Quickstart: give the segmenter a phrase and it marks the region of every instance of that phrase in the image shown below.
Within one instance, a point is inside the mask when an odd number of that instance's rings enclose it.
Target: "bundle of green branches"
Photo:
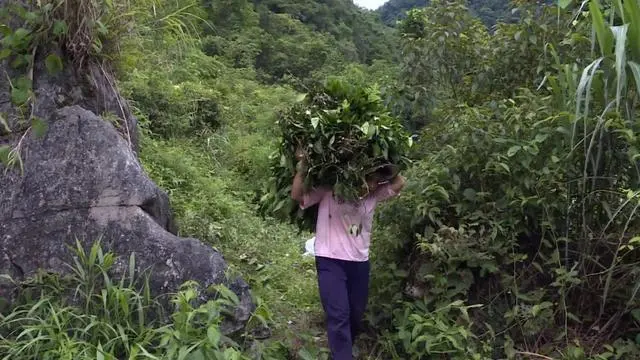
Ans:
[[[306,167],[305,186],[307,190],[319,187],[328,187],[333,189],[335,195],[347,201],[356,199],[367,191],[366,179],[368,174],[378,171],[382,168],[401,170],[409,163],[406,154],[412,142],[411,138],[398,120],[392,117],[382,100],[378,89],[373,87],[366,88],[354,86],[340,79],[332,79],[305,95],[301,100],[280,116],[279,123],[282,137],[277,155],[273,157],[271,186],[262,200],[263,208],[266,212],[297,221],[300,227],[313,230],[317,208],[301,213],[289,196],[293,176],[296,170],[297,160],[295,156],[297,149],[304,149]]]

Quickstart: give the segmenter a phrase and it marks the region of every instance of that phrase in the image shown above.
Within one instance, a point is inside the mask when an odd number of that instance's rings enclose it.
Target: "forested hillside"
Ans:
[[[490,27],[494,25],[498,22],[513,22],[516,18],[511,10],[514,8],[512,0],[468,0],[468,6],[471,12],[483,21],[486,25]],[[377,10],[383,22],[388,25],[393,26],[399,20],[405,18],[406,12],[412,9],[426,7],[430,0],[390,0]]]
[[[282,133],[277,122],[283,112],[300,102],[306,92],[329,79],[341,79],[380,100],[414,137],[403,194],[378,209],[373,233],[371,293],[364,335],[357,344],[357,359],[412,359],[491,360],[499,359],[618,360],[640,359],[640,131],[640,3],[636,1],[559,1],[559,6],[517,1],[517,22],[505,1],[432,0],[427,8],[418,1],[391,0],[377,12],[360,10],[349,0],[140,0],[93,2],[65,0],[44,0],[0,10],[0,60],[29,64],[34,44],[63,43],[69,55],[85,44],[83,61],[95,61],[103,71],[114,71],[118,86],[138,118],[142,165],[153,180],[169,194],[181,236],[199,238],[222,253],[234,273],[240,273],[250,284],[257,308],[244,331],[222,335],[220,325],[226,311],[239,300],[220,288],[220,299],[197,307],[190,284],[169,298],[174,305],[167,315],[157,310],[144,285],[136,286],[133,279],[109,279],[109,258],[95,249],[89,254],[79,253],[71,280],[42,275],[23,284],[14,304],[0,303],[0,359],[329,359],[313,258],[303,255],[304,242],[313,236],[280,215],[285,202],[275,202],[278,184],[272,168]],[[15,101],[33,94],[27,73],[11,84]],[[0,146],[0,161],[19,168],[18,151]],[[5,21],[2,13],[19,13],[24,22]],[[46,65],[54,70],[63,65],[52,54]],[[78,21],[76,13],[90,15],[92,22]]]
[[[206,10],[209,21],[205,26],[204,50],[207,55],[221,57],[225,59],[228,66],[239,68],[255,68],[261,80],[267,82],[277,82],[287,78],[305,82],[311,81],[310,76],[320,78],[343,67],[350,62],[370,64],[377,59],[390,59],[397,46],[396,35],[387,27],[380,23],[372,13],[364,12],[359,9],[349,0],[337,0],[328,2],[304,1],[255,1],[243,0],[237,1],[224,0],[206,2]]]

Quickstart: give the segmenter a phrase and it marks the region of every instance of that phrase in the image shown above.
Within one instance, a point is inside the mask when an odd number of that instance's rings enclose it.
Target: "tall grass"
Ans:
[[[137,39],[143,34],[162,34],[171,33],[183,42],[188,42],[198,38],[201,28],[208,25],[197,0],[160,1],[156,0],[40,0],[14,4],[9,7],[15,17],[28,19],[31,28],[27,29],[32,35],[32,42],[28,44],[29,52],[34,54],[41,49],[47,49],[53,43],[58,42],[62,44],[69,57],[76,65],[81,67],[89,61],[94,61],[106,58],[111,60],[120,53],[122,43],[130,39]]]
[[[637,227],[638,205],[640,201],[637,190],[640,185],[640,175],[637,151],[637,111],[640,89],[640,6],[637,1],[609,1],[603,4],[597,0],[593,0],[588,3],[593,30],[592,45],[594,61],[583,70],[576,96],[576,115],[574,133],[578,126],[582,127],[582,138],[574,138],[574,147],[582,146],[584,150],[584,173],[577,197],[582,198],[582,233],[585,238],[580,246],[582,256],[581,263],[587,277],[598,277],[603,282],[598,318],[604,318],[612,293],[620,294],[621,286],[632,285],[625,281],[634,267],[640,265],[624,246],[632,239]],[[588,212],[604,207],[607,216],[602,222]],[[603,259],[598,252],[605,248],[611,249],[611,253]],[[629,304],[638,302],[634,291],[625,302]],[[622,313],[612,313],[608,316],[621,317]],[[630,307],[614,307],[622,312]],[[611,232],[616,234],[617,239],[611,239]],[[625,172],[629,175],[621,177]]]
[[[117,281],[110,276],[116,258],[113,253],[104,253],[98,240],[87,253],[78,241],[73,249],[75,256],[73,264],[69,264],[70,276],[63,276],[41,273],[35,277],[19,284],[19,297],[7,313],[0,313],[0,360],[53,359],[245,359],[237,344],[231,339],[222,334],[219,327],[225,315],[238,301],[234,294],[222,286],[217,287],[218,298],[198,306],[194,303],[198,294],[197,283],[187,281],[176,294],[166,294],[176,311],[166,317],[160,298],[152,298],[147,273],[140,274],[136,272],[135,254],[130,256],[127,270]]]

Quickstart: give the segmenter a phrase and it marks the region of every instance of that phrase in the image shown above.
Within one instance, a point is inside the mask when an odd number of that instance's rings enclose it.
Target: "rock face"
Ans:
[[[0,178],[0,273],[7,273],[17,278],[27,276],[42,268],[56,272],[65,272],[64,263],[71,261],[66,245],[78,239],[88,246],[100,237],[104,247],[120,256],[115,268],[117,272],[126,271],[129,254],[135,251],[138,270],[152,268],[151,287],[157,293],[175,291],[185,280],[195,280],[205,287],[215,284],[227,284],[242,300],[235,312],[236,319],[226,324],[226,332],[238,330],[249,317],[253,307],[248,287],[241,279],[226,279],[227,266],[221,255],[196,239],[183,239],[175,235],[166,195],[145,174],[136,157],[125,141],[110,123],[77,105],[57,110],[49,119],[49,128],[43,138],[26,136],[20,149],[24,160],[24,174],[10,170]]]
[[[229,333],[242,329],[254,308],[248,286],[241,278],[228,278],[227,265],[220,254],[198,240],[177,237],[167,197],[145,174],[137,157],[136,121],[115,89],[113,80],[103,66],[90,65],[80,71],[68,65],[61,74],[54,77],[47,74],[42,55],[37,59],[33,74],[33,100],[28,108],[30,113],[43,119],[49,127],[43,137],[37,137],[10,102],[10,84],[0,80],[0,114],[8,126],[0,125],[0,144],[19,148],[24,167],[24,174],[18,169],[6,169],[0,163],[0,273],[21,279],[33,274],[39,269],[62,273],[69,270],[63,265],[73,260],[66,246],[80,240],[87,249],[99,238],[105,250],[113,251],[119,257],[114,270],[116,276],[126,270],[129,256],[135,251],[137,270],[151,270],[151,290],[156,294],[176,291],[184,281],[194,280],[204,287],[216,284],[225,284],[238,295],[240,302],[233,317],[223,324],[223,332]],[[12,76],[16,72],[0,61],[0,73]],[[204,291],[201,300],[208,300]],[[0,297],[4,291],[0,283]]]

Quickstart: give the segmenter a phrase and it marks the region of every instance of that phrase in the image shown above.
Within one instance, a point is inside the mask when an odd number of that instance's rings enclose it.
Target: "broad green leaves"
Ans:
[[[32,81],[28,78],[26,76],[22,76],[15,81],[12,85],[11,90],[11,99],[14,104],[18,106],[22,106],[29,100],[31,95]]]
[[[46,57],[45,62],[47,70],[50,75],[56,75],[63,70],[63,64],[61,59],[58,55],[54,54],[51,54]]]
[[[0,50],[0,61],[1,61],[7,58],[11,55],[11,50],[5,48]]]
[[[4,166],[8,166],[9,164],[10,159],[11,147],[7,145],[3,145],[1,146],[0,147],[0,161]]]
[[[366,192],[365,178],[367,174],[386,164],[394,164],[403,169],[408,164],[407,153],[412,144],[411,139],[400,123],[392,117],[385,106],[377,88],[353,85],[342,79],[335,78],[327,81],[325,85],[314,89],[307,94],[303,102],[297,102],[280,117],[279,122],[282,138],[278,155],[273,157],[272,170],[275,183],[271,188],[271,194],[263,198],[263,204],[269,208],[268,212],[292,211],[292,206],[285,206],[290,200],[289,191],[291,183],[291,177],[295,167],[294,152],[299,146],[305,149],[308,172],[306,186],[311,187],[331,186],[337,195],[345,199],[354,199]]]
[[[59,37],[60,36],[66,35],[68,32],[68,27],[65,21],[63,20],[56,20],[55,19],[53,27],[53,31],[52,29],[54,35]]]
[[[613,48],[614,38],[610,28],[606,24],[601,10],[601,6],[599,0],[591,0],[589,3],[589,8],[595,32],[597,37],[601,52],[602,56],[608,56],[612,54]]]

